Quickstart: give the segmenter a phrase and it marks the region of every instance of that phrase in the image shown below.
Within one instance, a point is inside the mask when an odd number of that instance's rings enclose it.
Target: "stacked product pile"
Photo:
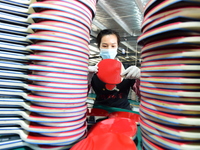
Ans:
[[[200,11],[200,0],[174,0],[158,1],[152,0],[145,6],[144,19],[142,25],[142,34],[138,39],[138,44],[143,46],[141,55],[142,59],[141,70],[141,100],[140,110],[141,120],[140,124],[141,126],[144,149],[174,149],[195,150],[200,149],[200,76],[200,16],[198,15]]]
[[[84,137],[86,133],[86,115],[87,107],[86,103],[87,93],[87,83],[88,65],[89,51],[88,46],[92,21],[96,10],[96,0],[46,0],[38,2],[32,1],[27,1],[3,0],[0,4],[4,10],[1,14],[2,22],[0,25],[1,30],[0,69],[0,109],[3,116],[0,120],[1,130],[0,134],[18,134],[21,139],[20,144],[16,142],[14,145],[19,146],[25,145],[36,149],[44,145],[48,145],[48,148],[66,149]],[[9,148],[9,140],[7,143],[0,145],[1,149]],[[10,143],[13,147],[13,142]]]

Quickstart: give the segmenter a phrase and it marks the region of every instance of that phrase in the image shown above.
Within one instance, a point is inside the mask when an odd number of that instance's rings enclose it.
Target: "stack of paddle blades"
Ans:
[[[1,136],[8,134],[20,136],[20,140],[16,140],[11,142],[7,141],[0,144],[0,149],[12,148],[22,146],[28,146],[34,149],[65,149],[69,148],[75,143],[82,139],[86,134],[86,117],[87,107],[86,103],[87,95],[87,83],[88,65],[89,51],[88,46],[92,21],[94,17],[96,9],[96,0],[45,0],[41,1],[29,0],[2,0],[0,4],[1,8],[0,17],[1,21],[0,26],[0,95],[0,132]]]
[[[142,34],[138,39],[138,44],[142,46],[141,83],[140,89],[142,95],[141,100],[140,111],[141,119],[140,123],[141,127],[144,149],[148,150],[153,149],[162,150],[166,149],[175,150],[200,150],[200,14],[200,0],[150,0],[146,6],[144,12],[144,19],[141,26]]]

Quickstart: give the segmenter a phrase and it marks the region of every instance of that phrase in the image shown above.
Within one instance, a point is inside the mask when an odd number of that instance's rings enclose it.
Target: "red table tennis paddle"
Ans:
[[[173,140],[166,138],[165,137],[153,134],[145,130],[142,130],[142,136],[146,138],[150,141],[157,144],[165,149],[194,149],[198,150],[200,148],[199,141],[187,141]]]
[[[136,124],[139,124],[140,115],[138,114],[137,114],[130,112],[116,111],[117,112],[112,112],[109,114],[109,118],[121,117],[128,118],[134,121],[135,121]]]
[[[159,150],[166,150],[164,148],[160,147],[154,143],[153,143],[146,138],[144,137],[142,137],[142,141],[143,141],[142,145],[147,149],[145,150],[150,150],[154,149]]]
[[[141,121],[142,123],[143,121],[144,125],[152,126],[150,127],[156,128],[156,130],[161,131],[169,135],[175,136],[178,137],[182,137],[189,140],[190,139],[195,140],[199,140],[200,134],[200,128],[198,127],[194,128],[186,127],[178,127],[174,126],[172,127],[158,123],[154,122],[144,118],[141,115]]]
[[[133,140],[129,139],[131,138],[123,134],[115,133],[111,132],[107,132],[107,133],[96,136],[91,136],[84,139],[74,145],[70,150],[137,150],[137,148]]]
[[[6,117],[4,119],[0,119],[0,125],[6,127],[4,126],[9,127],[9,126],[11,127],[15,125],[19,125],[25,130],[31,132],[45,134],[50,133],[49,135],[53,136],[54,134],[51,135],[51,133],[60,133],[57,135],[62,134],[67,134],[67,132],[68,130],[70,135],[70,131],[82,132],[82,129],[86,129],[82,127],[86,126],[84,125],[84,121],[80,122],[77,119],[77,124],[72,125],[71,126],[69,121],[69,126],[64,127],[54,126],[48,126],[40,125],[39,123],[27,121],[28,120],[22,120],[21,117],[11,117],[13,118]],[[3,130],[3,127],[0,127],[0,130]]]
[[[197,103],[199,102],[199,98],[197,97],[192,97],[194,96],[189,97],[185,98],[187,97],[172,97],[161,95],[154,94],[152,93],[147,92],[149,91],[141,90],[142,97],[143,96],[149,98],[154,98],[155,100],[159,100],[171,102],[185,102],[190,103],[197,102]],[[187,100],[190,99],[190,101]]]
[[[102,81],[107,84],[105,85],[108,90],[113,90],[116,86],[118,84],[122,81],[122,77],[120,76],[122,69],[121,62],[118,61],[114,59],[105,59],[101,61],[98,64],[98,71],[97,75],[101,81]]]
[[[130,118],[120,117],[112,117],[107,119],[106,119],[99,122],[94,125],[90,130],[88,134],[88,137],[93,136],[101,135],[109,132],[123,134],[131,138],[132,139],[134,139],[136,135],[137,130],[137,126],[135,120],[129,119]]]
[[[158,2],[156,6],[151,9],[150,10],[148,9],[146,8],[150,8],[151,7],[148,7],[152,5],[147,5],[149,6],[145,8],[148,10],[150,11],[147,12],[146,10],[144,17],[144,20],[150,17],[155,15],[160,12],[176,8],[176,9],[181,7],[188,6],[199,6],[200,4],[198,0],[187,0],[183,1],[177,0],[168,0],[166,1]],[[151,4],[153,4],[152,2]]]
[[[152,105],[161,107],[171,109],[182,111],[200,111],[200,106],[198,102],[197,103],[193,102],[190,103],[188,102],[183,103],[182,101],[182,103],[178,101],[174,102],[170,102],[165,100],[157,100],[155,99],[142,96],[141,99],[146,102],[152,104]]]
[[[161,131],[156,128],[157,127],[151,126],[149,125],[142,120],[140,121],[141,129],[149,132],[153,134],[161,136],[165,138],[167,138],[173,140],[189,141],[199,141],[200,138],[196,136],[197,137],[193,136],[187,137],[186,135],[184,136],[177,134],[173,134],[166,132]],[[198,129],[195,130],[197,131],[193,130],[195,131],[193,132],[198,132]]]
[[[199,32],[200,30],[198,28],[200,23],[196,21],[184,22],[177,22],[179,21],[171,23],[164,25],[160,25],[160,26],[153,29],[150,29],[141,35],[137,40],[138,44],[140,45],[144,45],[148,43],[153,42],[158,40],[181,36],[189,36],[194,35],[198,36],[200,35]],[[175,32],[177,32],[177,34],[172,34]]]
[[[148,115],[149,116],[158,120],[160,120],[161,123],[163,121],[168,123],[169,124],[179,125],[190,126],[188,125],[199,126],[200,124],[200,119],[198,115],[183,116],[181,115],[174,115],[157,111],[147,108],[142,105],[140,105],[140,111],[141,111]]]
[[[4,130],[1,130],[1,134],[16,134],[20,135],[21,139],[28,143],[35,144],[43,144],[47,145],[58,144],[71,144],[75,142],[85,134],[85,131],[77,134],[76,135],[60,137],[53,137],[41,135],[37,133],[28,132],[17,127],[5,127]]]

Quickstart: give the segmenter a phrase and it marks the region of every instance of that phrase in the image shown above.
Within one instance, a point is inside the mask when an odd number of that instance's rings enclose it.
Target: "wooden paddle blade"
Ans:
[[[121,73],[121,62],[118,61],[114,59],[105,59],[101,61],[98,64],[98,71],[97,75],[101,81],[105,82],[103,83],[112,84],[118,84],[120,83],[122,79],[120,75]]]

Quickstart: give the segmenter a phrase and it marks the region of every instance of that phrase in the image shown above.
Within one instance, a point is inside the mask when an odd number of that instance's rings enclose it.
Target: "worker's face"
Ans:
[[[116,35],[112,34],[108,35],[104,35],[101,40],[100,47],[100,55],[102,58],[103,59],[115,59],[115,58],[117,54],[118,44]]]
[[[108,35],[104,35],[101,40],[100,47],[100,49],[117,49],[118,47],[118,42],[117,38],[115,34],[112,34]]]

